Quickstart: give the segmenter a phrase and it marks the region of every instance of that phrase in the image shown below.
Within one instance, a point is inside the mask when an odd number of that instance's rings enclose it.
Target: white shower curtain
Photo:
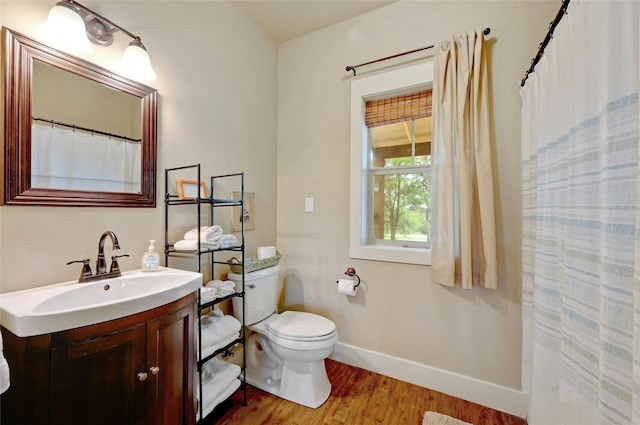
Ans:
[[[137,193],[141,192],[141,144],[128,142],[116,138],[63,128],[33,122],[32,126],[31,163],[31,187],[42,188]]]
[[[523,246],[523,387],[529,394],[528,424],[640,424],[640,198],[638,180],[640,173],[638,157],[639,3],[635,1],[586,1],[572,0],[540,62],[522,90]]]

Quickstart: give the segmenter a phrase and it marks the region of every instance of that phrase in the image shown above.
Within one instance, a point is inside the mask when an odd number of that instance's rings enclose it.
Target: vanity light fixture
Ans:
[[[141,81],[151,81],[157,78],[151,66],[149,56],[139,36],[135,35],[104,17],[73,0],[61,0],[53,7],[46,22],[42,24],[40,29],[51,42],[75,51],[84,53],[92,51],[92,43],[101,46],[110,46],[113,42],[115,33],[121,31],[133,39],[126,48],[118,70],[124,76]]]

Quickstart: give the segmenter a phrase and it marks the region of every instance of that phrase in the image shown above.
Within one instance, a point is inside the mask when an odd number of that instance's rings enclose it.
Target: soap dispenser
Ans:
[[[159,271],[159,254],[155,250],[154,244],[155,240],[149,240],[150,244],[149,244],[147,252],[142,255],[141,264],[141,271],[146,272]]]

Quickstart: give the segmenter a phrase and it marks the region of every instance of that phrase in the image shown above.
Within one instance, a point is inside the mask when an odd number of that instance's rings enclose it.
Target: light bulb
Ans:
[[[125,76],[132,79],[140,81],[152,81],[156,79],[156,75],[151,66],[150,62],[150,58],[143,45],[139,40],[133,40],[124,51],[123,58],[120,64],[120,72]]]
[[[50,11],[47,21],[40,26],[40,30],[47,38],[49,42],[65,50],[84,53],[91,52],[93,48],[87,37],[84,21],[71,5],[64,2],[58,2]]]

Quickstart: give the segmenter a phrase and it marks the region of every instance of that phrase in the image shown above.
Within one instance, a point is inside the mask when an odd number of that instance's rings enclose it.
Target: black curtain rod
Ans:
[[[356,74],[356,68],[367,65],[391,59],[420,51],[430,49],[436,45],[434,44],[428,46],[397,54],[379,59],[364,63],[352,66],[347,66],[345,71],[352,71],[354,77]],[[485,28],[483,31],[484,35],[488,35],[490,32],[490,28]]]
[[[142,139],[135,139],[127,137],[98,130],[83,127],[71,124],[55,121],[50,119],[46,119],[37,117],[33,117],[31,118],[36,121],[45,122],[54,125],[62,126],[83,131],[90,132],[93,134],[98,134],[116,138],[121,139],[132,142],[140,143]]]
[[[526,71],[525,76],[522,80],[520,84],[523,88],[530,73],[534,72],[535,67],[539,61],[542,57],[545,49],[548,44],[553,37],[553,33],[556,27],[562,19],[566,12],[568,6],[571,0],[563,0],[560,8],[556,15],[555,19],[550,23],[548,32],[542,43],[540,43],[536,56],[531,60],[531,64],[530,68]]]

